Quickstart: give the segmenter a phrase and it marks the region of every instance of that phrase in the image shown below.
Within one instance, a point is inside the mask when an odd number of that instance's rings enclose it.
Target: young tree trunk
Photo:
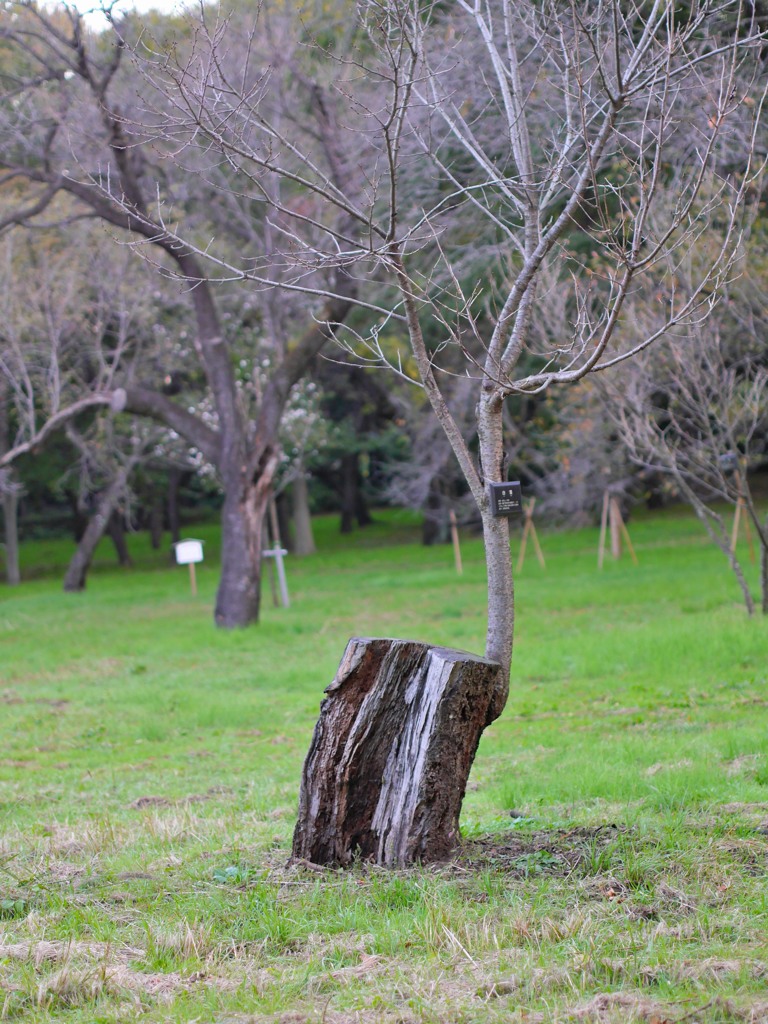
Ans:
[[[372,516],[366,499],[361,484],[358,465],[358,475],[356,487],[355,513],[359,527],[364,528],[372,524],[374,520]]]
[[[511,664],[514,626],[514,591],[509,539],[509,520],[505,517],[495,517],[491,514],[486,484],[505,481],[506,477],[506,461],[503,444],[502,401],[496,397],[483,395],[478,405],[478,435],[480,458],[485,478],[483,482],[486,492],[480,508],[481,513],[487,576],[488,621],[486,635],[485,656],[502,666],[503,687],[496,695],[496,717],[500,714],[507,699]]]
[[[358,458],[356,453],[346,453],[341,460],[341,471],[342,475],[340,532],[344,534],[352,532],[355,517],[357,502],[357,490]]]
[[[710,538],[720,549],[728,561],[740,588],[748,615],[753,616],[755,608],[754,600],[731,542],[721,516],[703,503],[696,492],[691,488],[683,475],[679,473],[674,473],[674,478],[679,488],[693,508],[697,517],[703,525]]]
[[[155,491],[153,494],[149,518],[149,530],[151,546],[153,550],[159,550],[162,544],[163,526],[163,508],[161,495]]]
[[[293,858],[321,864],[347,864],[357,856],[389,867],[446,860],[459,840],[459,814],[469,772],[482,731],[493,718],[494,694],[499,690],[500,665],[464,652],[403,640],[354,638],[349,642],[335,679],[326,692],[302,776],[298,819],[293,840]]]
[[[107,488],[100,496],[95,514],[91,517],[75,552],[71,559],[64,577],[63,588],[65,592],[78,592],[85,589],[87,576],[95,549],[105,532],[113,512],[125,487],[132,466],[126,466],[121,469]]]
[[[293,516],[295,535],[295,553],[300,556],[310,555],[316,551],[312,528],[308,497],[308,489],[303,467],[299,466],[292,484]]]
[[[111,513],[107,527],[107,531],[114,545],[118,560],[118,564],[122,567],[130,567],[133,563],[128,549],[123,518],[119,511],[116,510]]]
[[[20,583],[19,547],[18,536],[18,496],[12,492],[4,494],[2,503],[3,509],[4,538],[5,550],[5,575],[7,584],[14,586]]]
[[[768,616],[768,545],[761,540],[761,587],[762,613]],[[768,517],[766,517],[764,532],[768,536]]]
[[[6,582],[10,585],[18,585],[20,581],[18,536],[18,496],[11,485],[2,495],[3,521],[5,552],[5,568]],[[6,454],[10,446],[9,411],[6,382],[0,377],[0,455]],[[12,484],[12,473],[8,470],[8,484]]]

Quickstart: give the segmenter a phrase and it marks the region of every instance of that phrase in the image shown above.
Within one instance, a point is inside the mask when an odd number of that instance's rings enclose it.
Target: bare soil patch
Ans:
[[[551,829],[521,833],[510,832],[464,842],[455,860],[456,865],[476,871],[493,870],[508,872],[523,876],[544,872],[560,875],[569,875],[585,860],[594,856],[595,851],[610,845],[618,836],[627,832],[626,828],[611,824],[597,827],[577,827],[570,829]]]

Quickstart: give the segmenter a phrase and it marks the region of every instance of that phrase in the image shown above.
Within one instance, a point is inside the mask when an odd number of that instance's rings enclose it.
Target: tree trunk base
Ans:
[[[346,865],[357,857],[391,867],[448,859],[459,839],[459,815],[469,773],[483,729],[494,719],[494,698],[500,686],[500,665],[464,652],[405,640],[353,638],[348,644],[336,676],[326,693],[302,774],[298,820],[293,839],[293,858],[319,864]]]

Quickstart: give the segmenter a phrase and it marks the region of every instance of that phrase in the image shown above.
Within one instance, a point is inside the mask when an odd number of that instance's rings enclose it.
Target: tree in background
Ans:
[[[160,273],[176,279],[187,293],[194,317],[193,352],[209,390],[212,415],[208,419],[156,388],[117,376],[108,388],[91,386],[1,457],[5,465],[37,444],[68,418],[99,404],[154,419],[179,434],[215,468],[224,491],[222,569],[214,619],[221,626],[241,626],[258,619],[263,519],[279,461],[278,431],[290,391],[349,312],[353,287],[343,267],[314,270],[312,295],[323,295],[314,310],[299,286],[279,299],[271,284],[258,313],[261,338],[270,363],[267,387],[251,389],[257,403],[246,410],[234,368],[233,341],[223,317],[220,299],[196,244],[179,243],[177,218],[182,218],[191,239],[203,239],[219,227],[231,251],[241,252],[251,267],[254,296],[264,288],[264,267],[274,269],[274,251],[283,229],[279,222],[282,182],[276,175],[254,195],[246,195],[247,185],[227,160],[194,159],[174,120],[173,92],[158,93],[152,80],[153,59],[189,50],[182,23],[166,24],[167,36],[149,40],[131,18],[116,24],[114,32],[90,37],[79,15],[70,9],[45,13],[26,0],[10,3],[0,38],[5,99],[0,108],[0,147],[6,206],[0,225],[7,228],[61,214],[58,197],[67,197],[65,218],[94,217],[111,227],[119,240],[138,246]],[[289,119],[294,135],[317,140],[316,159],[338,186],[354,190],[333,133],[333,113],[327,85],[301,72],[299,23],[283,9],[272,30],[255,40],[243,37],[215,69],[256,90],[277,120]],[[288,197],[295,215],[310,221],[317,203],[306,193]],[[147,59],[144,76],[124,56],[128,44],[137,41]],[[279,54],[279,72],[265,80],[261,66]],[[139,128],[137,111],[147,114],[148,123]]]
[[[678,494],[691,505],[710,537],[725,555],[738,582],[749,615],[754,611],[754,601],[735,550],[735,541],[715,503],[726,502],[747,516],[757,537],[761,555],[762,611],[768,615],[768,520],[760,518],[750,483],[750,473],[764,463],[768,454],[768,361],[765,350],[765,294],[760,277],[765,258],[758,225],[757,240],[747,248],[743,263],[745,275],[731,284],[709,317],[683,331],[673,331],[651,360],[646,352],[603,387],[603,410],[616,427],[627,454],[636,464],[665,476]],[[634,305],[634,323],[648,329],[659,316],[658,302],[648,301]],[[677,264],[675,281],[680,291],[691,287],[690,268]]]
[[[146,297],[146,274],[127,248],[121,250],[78,219],[65,230],[49,227],[31,239],[15,232],[2,238],[4,288],[0,297],[1,324],[0,374],[13,424],[14,443],[9,436],[3,450],[16,457],[18,478],[22,483],[29,475],[29,457],[57,424],[65,428],[71,446],[61,449],[63,465],[55,458],[42,472],[56,474],[51,483],[67,487],[61,476],[78,477],[72,492],[81,513],[94,502],[92,482],[98,477],[99,511],[87,521],[78,537],[77,570],[65,580],[65,590],[82,589],[95,546],[105,531],[110,532],[122,563],[128,559],[120,519],[112,513],[126,490],[132,470],[154,457],[163,443],[169,453],[174,446],[166,431],[127,420],[124,427],[104,416],[102,395],[115,394],[118,381],[164,379],[164,361],[172,357],[158,310],[163,291],[157,289],[149,302]],[[110,482],[117,474],[122,482],[113,488]],[[181,331],[183,320],[176,316],[176,329]],[[169,299],[166,314],[174,309]]]

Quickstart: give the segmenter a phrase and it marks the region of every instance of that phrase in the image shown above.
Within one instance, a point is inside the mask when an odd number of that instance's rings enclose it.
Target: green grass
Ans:
[[[343,539],[330,519],[316,523],[320,554],[288,563],[292,608],[273,609],[267,588],[260,626],[227,634],[211,627],[219,537],[211,525],[189,531],[207,540],[197,599],[191,596],[186,572],[132,537],[135,568],[118,572],[103,547],[84,595],[63,595],[57,576],[72,549],[62,541],[24,546],[22,587],[0,590],[0,1020],[91,1022],[354,1022],[609,1021],[768,1021],[768,621],[747,618],[724,560],[686,514],[639,518],[630,524],[640,566],[625,559],[596,568],[597,530],[543,534],[546,572],[530,554],[516,582],[517,618],[512,688],[507,710],[484,735],[463,810],[464,847],[454,865],[389,873],[362,864],[347,872],[288,869],[299,774],[323,691],[351,634],[406,636],[482,652],[485,573],[479,541],[463,539],[464,576],[455,576],[450,547],[420,548],[415,521],[405,513],[385,512],[370,529]]]

